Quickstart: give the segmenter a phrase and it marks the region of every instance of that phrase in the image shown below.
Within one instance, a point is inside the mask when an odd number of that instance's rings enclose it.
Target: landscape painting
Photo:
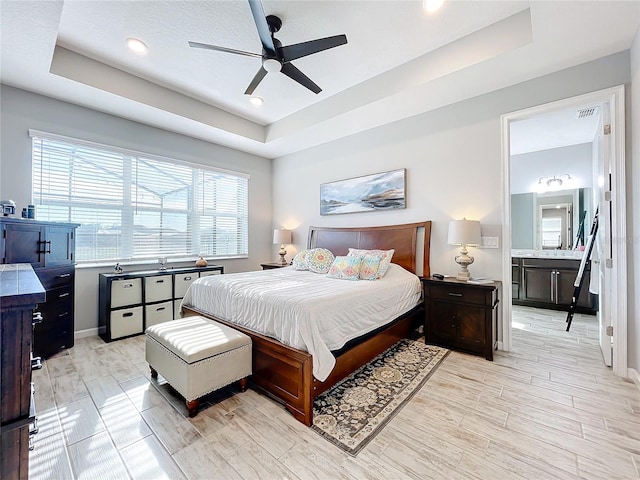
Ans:
[[[391,171],[323,184],[320,188],[320,215],[326,215],[406,208],[405,189],[405,169]]]

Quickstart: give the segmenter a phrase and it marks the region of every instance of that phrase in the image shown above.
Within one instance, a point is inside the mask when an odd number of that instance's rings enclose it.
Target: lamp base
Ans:
[[[285,258],[286,252],[286,251],[283,244],[279,252],[280,258],[280,264],[283,265],[287,265],[288,263]]]
[[[465,267],[465,270],[460,270],[462,271],[458,272],[457,277],[456,277],[458,280],[467,281],[471,279],[469,271]]]
[[[460,265],[461,269],[457,275],[457,280],[467,281],[471,279],[470,274],[467,266],[473,264],[474,258],[468,254],[467,250],[464,244],[459,255],[455,257],[455,261]]]

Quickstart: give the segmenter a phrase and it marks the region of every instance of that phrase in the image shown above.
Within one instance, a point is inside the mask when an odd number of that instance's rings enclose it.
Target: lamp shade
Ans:
[[[449,222],[448,239],[448,243],[454,245],[478,245],[481,241],[481,229],[479,221],[463,219],[461,220],[454,220]]]
[[[274,229],[273,240],[273,244],[291,244],[292,240],[291,230],[278,229]]]

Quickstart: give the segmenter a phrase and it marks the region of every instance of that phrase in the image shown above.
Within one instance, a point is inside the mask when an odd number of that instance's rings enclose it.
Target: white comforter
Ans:
[[[208,276],[199,279],[192,284],[184,297],[182,305],[190,306],[276,339],[282,343],[310,353],[313,357],[313,375],[320,381],[325,381],[336,363],[331,351],[340,349],[350,340],[376,329],[409,310],[419,303],[421,295],[421,284],[419,278],[397,265],[391,264],[387,274],[381,279],[374,281],[354,281],[331,279],[322,274],[296,270],[291,267],[254,272]]]

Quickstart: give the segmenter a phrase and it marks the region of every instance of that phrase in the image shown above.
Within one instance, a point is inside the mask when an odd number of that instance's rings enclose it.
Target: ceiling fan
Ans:
[[[262,65],[247,88],[244,94],[251,95],[268,72],[280,72],[284,74],[316,94],[322,89],[290,62],[294,60],[348,43],[345,35],[338,35],[286,46],[282,46],[281,42],[273,36],[279,31],[282,25],[281,19],[274,15],[265,16],[261,0],[248,0],[263,48],[262,54],[253,53],[219,46],[188,41],[191,47],[206,49],[242,55],[261,58]]]

